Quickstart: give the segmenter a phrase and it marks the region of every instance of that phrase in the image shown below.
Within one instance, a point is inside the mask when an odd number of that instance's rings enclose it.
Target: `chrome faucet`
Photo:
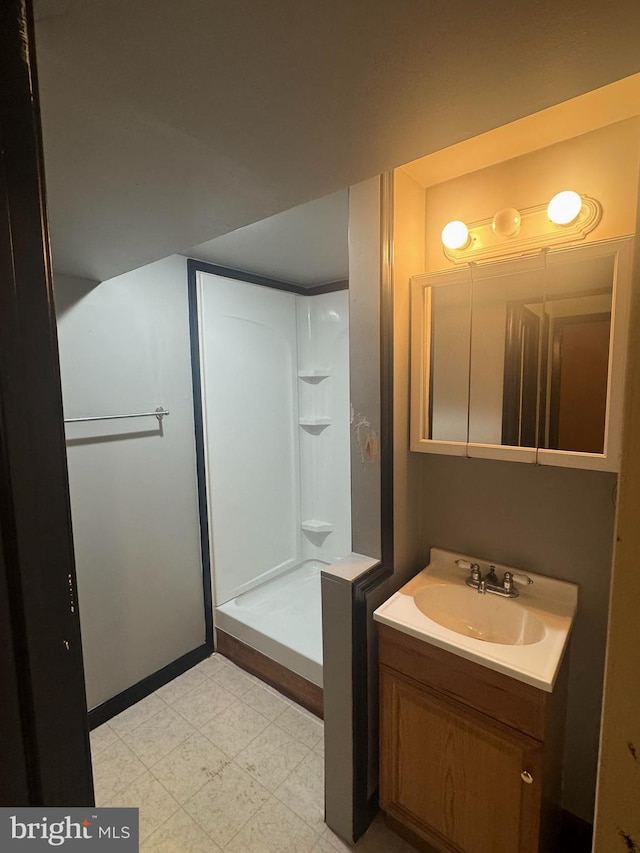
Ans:
[[[479,594],[484,594],[489,593],[498,595],[509,598],[515,598],[519,596],[519,592],[515,586],[515,580],[525,584],[532,584],[533,580],[525,575],[519,575],[515,578],[513,572],[505,571],[502,583],[497,576],[495,566],[491,564],[488,572],[483,579],[479,564],[463,561],[458,561],[464,564],[463,568],[468,568],[470,565],[470,574],[465,581],[467,585],[477,590]]]

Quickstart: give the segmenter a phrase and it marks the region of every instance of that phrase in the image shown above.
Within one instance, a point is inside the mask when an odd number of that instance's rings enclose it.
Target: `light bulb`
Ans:
[[[467,227],[463,221],[455,220],[450,222],[443,228],[441,236],[442,241],[445,246],[450,249],[463,249],[469,242],[469,232]]]
[[[558,225],[567,225],[571,223],[576,219],[580,212],[582,207],[582,199],[578,193],[570,190],[566,190],[558,193],[552,198],[547,207],[547,215],[551,222]]]
[[[492,223],[492,229],[496,235],[503,237],[511,237],[516,235],[520,229],[521,221],[520,212],[516,209],[512,207],[502,209],[495,214]]]

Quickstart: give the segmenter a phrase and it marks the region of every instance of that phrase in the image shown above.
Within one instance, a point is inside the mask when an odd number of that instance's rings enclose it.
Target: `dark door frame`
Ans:
[[[64,437],[64,430],[45,195],[31,0],[4,0],[0,5],[0,524],[0,693],[2,697],[2,760],[0,764],[0,805],[88,806],[94,803]]]
[[[581,314],[555,318],[553,325],[552,345],[551,349],[552,357],[552,363],[550,367],[550,388],[549,439],[548,446],[553,449],[569,449],[559,447],[560,413],[560,392],[562,372],[562,333],[567,326],[575,325],[586,322],[603,321],[608,320],[611,328],[611,312],[601,312],[592,314]],[[604,443],[604,422],[603,424],[603,445]],[[609,340],[609,348],[611,345],[611,340]]]

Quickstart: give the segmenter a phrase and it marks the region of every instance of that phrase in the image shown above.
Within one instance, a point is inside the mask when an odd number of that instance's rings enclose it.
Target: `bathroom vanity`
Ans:
[[[478,564],[481,574],[489,574],[489,563],[433,548],[430,565],[377,610],[374,617],[379,623],[380,699],[380,803],[392,825],[421,849],[463,853],[550,853],[559,816],[567,673],[565,650],[577,603],[577,587],[534,574],[526,578],[534,583],[517,589],[516,597],[484,594],[466,584],[470,572],[455,562]],[[509,567],[495,566],[496,576],[501,579]]]

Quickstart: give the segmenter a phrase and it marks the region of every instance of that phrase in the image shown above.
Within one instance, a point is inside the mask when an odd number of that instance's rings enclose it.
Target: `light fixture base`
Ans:
[[[555,225],[547,218],[547,204],[534,206],[520,211],[521,219],[520,228],[516,236],[510,238],[497,235],[492,228],[493,218],[480,220],[469,224],[469,242],[465,247],[458,249],[449,249],[443,246],[444,255],[456,265],[467,263],[471,261],[482,262],[539,250],[541,248],[573,243],[584,239],[600,222],[602,215],[602,207],[599,201],[588,196],[582,195],[582,207],[576,219],[568,225]]]

